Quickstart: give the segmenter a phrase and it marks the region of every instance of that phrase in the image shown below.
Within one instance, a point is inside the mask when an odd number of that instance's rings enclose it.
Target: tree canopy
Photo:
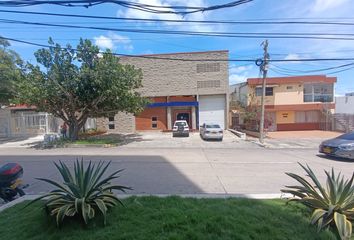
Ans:
[[[99,53],[99,48],[90,41],[81,39],[76,49],[69,44],[63,47],[49,39],[50,48],[41,49],[35,52],[35,56],[41,67],[28,64],[26,76],[17,85],[17,100],[23,103],[36,106],[39,111],[45,111],[51,113],[60,118],[69,126],[69,135],[72,140],[78,139],[78,132],[84,125],[88,117],[108,117],[113,115],[120,111],[131,113],[136,113],[141,112],[147,102],[136,90],[141,87],[142,77],[142,71],[131,65],[124,65],[119,63],[119,58],[115,56],[108,50],[103,53]]]
[[[15,82],[19,80],[22,76],[22,70],[23,62],[18,54],[14,51],[9,49],[10,45],[8,41],[0,37],[0,106],[9,104],[10,99],[13,97],[14,91],[13,87]]]

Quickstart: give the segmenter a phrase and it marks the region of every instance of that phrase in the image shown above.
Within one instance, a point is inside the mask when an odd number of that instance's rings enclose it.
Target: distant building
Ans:
[[[335,113],[342,114],[354,114],[354,93],[349,93],[344,96],[336,97],[335,98]]]
[[[317,75],[315,76],[277,77],[266,78],[266,84],[265,103],[266,117],[269,121],[268,131],[303,130],[315,130],[320,129],[321,118],[325,112],[334,112],[335,107],[334,100],[334,85],[337,80],[336,77],[327,77],[323,75]],[[251,105],[260,106],[261,102],[262,88],[262,78],[249,78],[246,83],[240,84],[234,88],[234,97],[245,105]],[[247,91],[244,89],[247,85]],[[247,92],[246,97],[245,96],[244,92]]]

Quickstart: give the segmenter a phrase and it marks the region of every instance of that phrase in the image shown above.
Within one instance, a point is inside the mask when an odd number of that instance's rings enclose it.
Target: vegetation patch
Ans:
[[[105,227],[101,218],[95,218],[86,225],[74,218],[66,218],[60,228],[56,227],[56,220],[47,215],[44,210],[38,210],[44,203],[38,202],[23,209],[27,203],[23,203],[6,210],[0,214],[0,230],[2,239],[21,239],[32,240],[36,239],[57,240],[76,240],[80,239],[91,240],[100,240],[123,239],[127,240],[152,239],[199,239],[203,240],[228,239],[239,239],[243,240],[254,239],[271,240],[282,239],[307,240],[324,239],[328,240],[337,238],[334,234],[327,230],[317,233],[316,228],[310,225],[309,218],[311,212],[305,207],[297,203],[287,204],[281,200],[261,200],[239,199],[232,198],[228,199],[198,199],[174,197],[163,198],[153,197],[131,197],[123,200],[124,207],[119,205],[113,208],[107,214],[107,223]]]

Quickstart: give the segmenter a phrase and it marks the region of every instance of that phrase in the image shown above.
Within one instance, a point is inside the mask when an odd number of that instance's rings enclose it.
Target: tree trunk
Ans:
[[[77,121],[71,121],[69,125],[69,136],[71,141],[73,141],[78,140],[78,136],[80,128],[79,129],[79,125]]]

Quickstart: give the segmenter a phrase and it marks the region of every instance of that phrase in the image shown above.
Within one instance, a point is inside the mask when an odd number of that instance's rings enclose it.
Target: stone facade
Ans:
[[[118,133],[116,132],[123,133],[131,133],[135,132],[135,118],[133,114],[121,112],[120,112],[114,116],[114,121],[109,121],[109,119],[107,118],[98,118],[96,123],[97,129],[103,131],[107,131],[107,133]],[[113,124],[114,125],[114,129],[109,129],[109,124]]]
[[[134,66],[143,70],[143,87],[139,90],[143,96],[151,97],[164,96],[193,95],[224,94],[228,92],[228,61],[222,61],[218,62],[218,60],[228,60],[228,51],[210,51],[208,52],[202,52],[180,53],[170,54],[148,55],[143,55],[147,58],[125,57],[121,57],[121,63],[134,65]],[[215,60],[217,61],[197,61],[201,59],[206,59]],[[173,60],[165,60],[166,58],[181,59],[181,61]],[[196,60],[194,61],[185,61],[187,60]],[[157,58],[165,58],[164,60]]]

